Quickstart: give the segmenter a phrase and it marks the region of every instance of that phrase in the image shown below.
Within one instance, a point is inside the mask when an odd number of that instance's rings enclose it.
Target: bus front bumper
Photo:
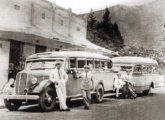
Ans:
[[[24,100],[22,101],[26,100],[24,101],[31,100],[38,100],[39,98],[39,96],[37,95],[0,95],[0,98],[10,100]]]

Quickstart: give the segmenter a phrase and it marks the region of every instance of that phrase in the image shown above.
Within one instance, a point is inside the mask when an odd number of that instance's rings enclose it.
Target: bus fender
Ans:
[[[38,94],[42,93],[43,90],[50,86],[54,88],[55,89],[54,83],[52,81],[48,80],[44,80],[42,81],[34,88],[33,93],[40,93]]]
[[[102,85],[104,89],[104,85],[102,80],[100,80],[95,88],[95,92],[97,90],[99,85]]]

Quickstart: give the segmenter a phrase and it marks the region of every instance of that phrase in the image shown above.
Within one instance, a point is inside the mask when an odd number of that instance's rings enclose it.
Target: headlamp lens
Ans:
[[[14,85],[15,80],[12,78],[10,78],[9,81],[9,85]]]
[[[32,81],[31,81],[33,85],[37,83],[37,78],[32,78]]]

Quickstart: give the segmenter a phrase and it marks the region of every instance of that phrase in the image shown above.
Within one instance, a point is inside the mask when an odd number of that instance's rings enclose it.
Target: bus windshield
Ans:
[[[56,63],[60,62],[62,65],[63,68],[64,64],[64,60],[62,59],[55,59],[51,60],[42,60],[32,61],[28,61],[26,64],[26,70],[32,70],[47,69],[53,69]]]

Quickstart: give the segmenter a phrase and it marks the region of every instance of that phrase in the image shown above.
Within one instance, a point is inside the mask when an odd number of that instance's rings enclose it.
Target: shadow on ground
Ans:
[[[35,105],[26,106],[20,107],[22,108],[18,111],[27,112],[42,112],[42,111],[38,105],[37,104]],[[83,106],[83,101],[81,100],[75,100],[73,101],[72,101],[67,104],[69,108],[72,108],[70,109],[74,108],[78,108]],[[92,104],[103,104],[107,102],[108,100],[107,99],[111,99],[109,100],[113,99],[113,102],[115,102],[115,96],[110,96],[105,98],[108,98],[106,99],[104,99],[102,103],[96,103],[93,101],[92,100]],[[141,94],[137,94],[138,97],[151,97],[157,95],[153,93],[152,93],[148,95]],[[57,104],[55,108],[52,112],[56,111],[59,112],[60,112],[59,108],[59,104]],[[123,99],[123,100],[125,99],[120,97],[119,99]],[[129,99],[128,97],[127,99]]]

